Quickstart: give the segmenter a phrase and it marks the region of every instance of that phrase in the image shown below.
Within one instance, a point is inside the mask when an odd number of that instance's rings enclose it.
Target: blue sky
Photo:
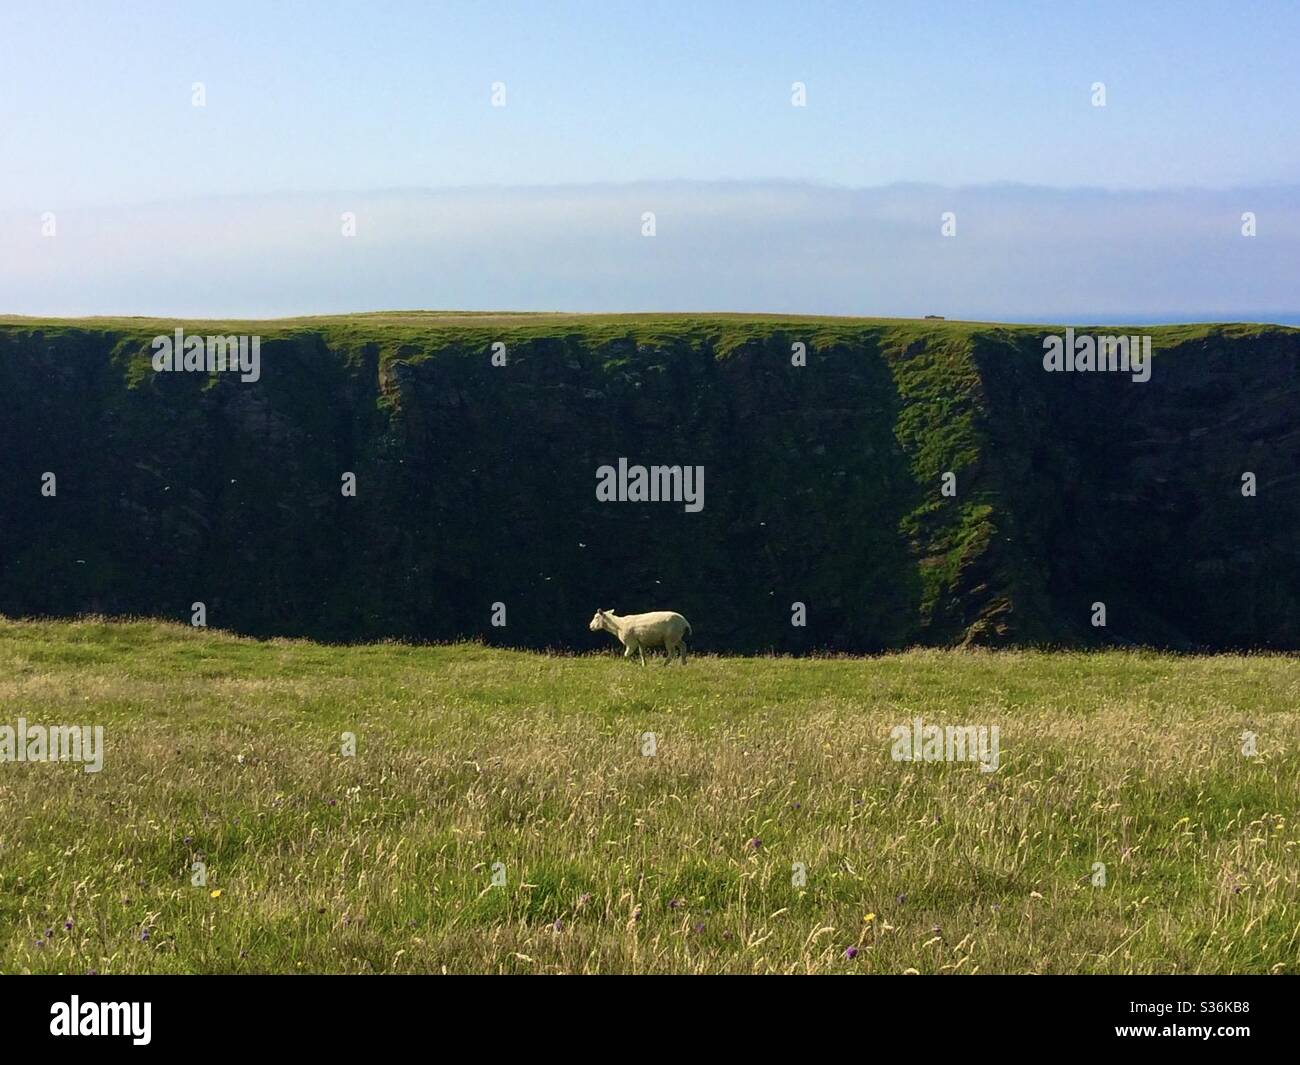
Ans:
[[[1285,208],[1300,185],[1300,79],[1296,67],[1300,4],[1290,3],[660,3],[368,3],[75,4],[8,0],[0,11],[0,236],[21,245],[39,212],[54,211],[83,234],[153,204],[193,204],[194,219],[220,216],[213,198],[240,197],[262,208],[275,197],[324,197],[324,211],[386,191],[591,185],[595,200],[624,184],[687,183],[790,183],[863,190],[907,182],[958,188],[1005,183],[1059,190],[1213,190],[1227,194],[1220,211],[1252,209],[1249,190],[1278,189]],[[48,299],[71,312],[94,304],[86,285],[110,281],[65,252],[44,274]],[[485,307],[524,306],[525,292],[495,289],[457,294]],[[129,228],[117,226],[117,243],[97,248],[102,270],[133,247]],[[396,302],[358,282],[346,310]],[[581,286],[546,294],[568,309],[617,309],[585,305]],[[736,249],[761,246],[770,217],[759,214]],[[142,279],[130,305],[166,311]],[[794,81],[807,85],[807,107],[789,104]],[[1289,221],[1262,229],[1276,239],[1293,239]],[[1106,83],[1106,107],[1092,107],[1092,83]],[[492,83],[506,85],[506,107],[491,107]],[[191,106],[192,83],[205,83],[207,106]],[[1017,313],[1017,306],[989,298],[989,313]],[[0,290],[0,311],[24,311]],[[841,307],[848,289],[823,302]],[[197,285],[208,268],[191,262]],[[473,254],[473,230],[459,236]]]

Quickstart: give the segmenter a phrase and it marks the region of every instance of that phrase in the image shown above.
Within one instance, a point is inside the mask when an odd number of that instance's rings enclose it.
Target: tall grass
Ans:
[[[0,970],[11,972],[1049,973],[1294,972],[1300,967],[1300,710],[1300,669],[1287,657],[922,651],[870,659],[693,658],[688,667],[638,667],[612,655],[546,656],[466,645],[330,647],[291,641],[258,642],[156,622],[0,623],[0,723],[103,725],[107,753],[97,775],[72,764],[0,763]],[[1001,767],[891,761],[890,728],[919,717],[930,723],[999,726]],[[1256,757],[1241,753],[1244,731],[1258,734]],[[356,756],[341,754],[343,732],[356,735]],[[194,862],[205,863],[207,884],[194,885]]]

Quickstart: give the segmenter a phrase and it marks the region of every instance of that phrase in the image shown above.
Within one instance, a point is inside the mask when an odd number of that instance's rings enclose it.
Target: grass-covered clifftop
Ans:
[[[696,645],[716,650],[874,650],[911,644],[1148,642],[1177,647],[1300,647],[1300,331],[1269,326],[1215,325],[1123,329],[1153,335],[1154,373],[1144,385],[1117,374],[1045,373],[1040,340],[1055,327],[928,321],[724,315],[518,315],[420,312],[249,322],[0,319],[0,613],[149,615],[188,620],[192,602],[206,603],[208,624],[259,635],[285,634],[337,640],[482,638],[522,646],[594,647],[585,624],[596,605],[628,611],[670,606],[692,618]],[[261,379],[152,371],[149,341],[182,325],[188,334],[261,335]],[[705,506],[597,502],[596,469],[623,456],[631,463],[704,466]],[[1096,601],[1107,603],[1106,630],[1088,624]],[[807,627],[790,625],[793,602],[806,603]],[[343,473],[357,475],[355,499],[340,493]],[[956,497],[941,496],[941,476],[956,474]],[[1245,471],[1257,475],[1258,495],[1241,495]],[[791,365],[792,344],[807,345],[807,365]],[[505,603],[506,627],[492,627],[493,603]],[[495,342],[506,344],[506,366],[491,364]],[[44,473],[56,474],[57,495],[42,494]]]

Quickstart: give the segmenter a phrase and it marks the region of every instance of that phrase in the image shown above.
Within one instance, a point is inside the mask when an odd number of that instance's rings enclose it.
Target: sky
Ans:
[[[937,302],[969,316],[1030,321],[1067,313],[1142,317],[1299,312],[1300,77],[1295,59],[1300,3],[702,3],[368,3],[76,4],[7,0],[0,10],[0,314],[289,314],[417,306],[571,310],[702,309],[907,314]],[[1044,293],[1043,262],[1075,255],[1072,283]],[[954,236],[940,237],[939,213],[961,205]],[[644,211],[657,217],[652,245],[639,235]],[[357,214],[356,237],[340,235],[342,212]],[[1256,237],[1240,234],[1245,211],[1257,213]],[[793,83],[803,84],[807,106],[792,106]],[[1189,252],[1212,257],[1194,271],[1183,259]]]

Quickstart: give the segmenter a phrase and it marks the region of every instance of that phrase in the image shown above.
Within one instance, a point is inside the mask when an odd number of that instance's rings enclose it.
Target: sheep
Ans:
[[[659,611],[621,616],[616,615],[614,611],[597,609],[588,625],[591,632],[604,630],[616,636],[625,647],[624,657],[629,658],[638,651],[642,665],[646,665],[644,649],[663,646],[666,653],[665,665],[671,662],[675,653],[679,655],[682,663],[687,662],[683,635],[693,632],[689,623],[681,614],[669,611]]]

